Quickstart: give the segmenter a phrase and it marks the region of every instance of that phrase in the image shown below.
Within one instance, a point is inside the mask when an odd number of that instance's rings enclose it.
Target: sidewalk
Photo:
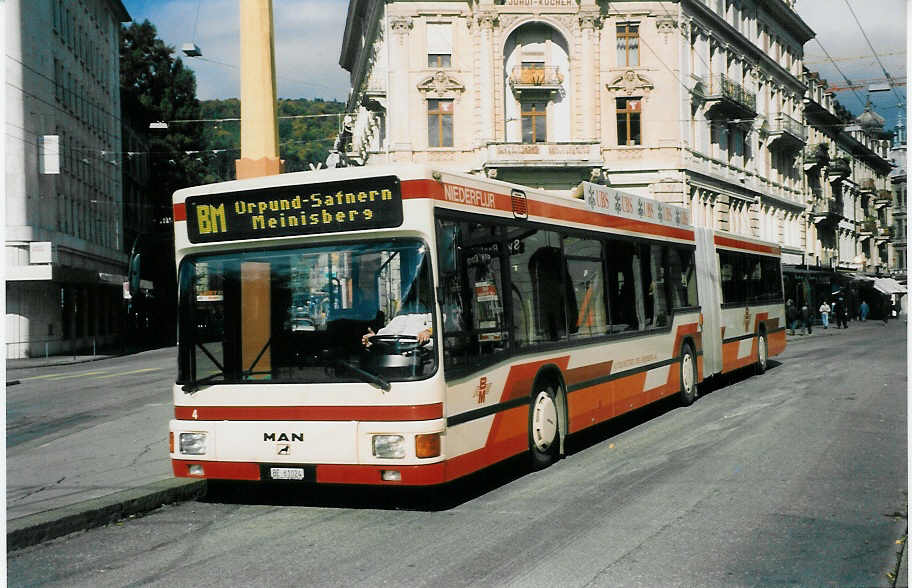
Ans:
[[[128,416],[83,429],[76,428],[65,436],[40,445],[22,444],[7,450],[6,506],[7,510],[7,550],[12,551],[75,532],[97,527],[152,510],[164,504],[197,498],[205,493],[205,480],[174,479],[170,474],[170,463],[167,459],[167,422],[173,412],[169,401],[139,406]],[[69,355],[65,356],[7,360],[7,387],[19,384],[19,378],[34,378],[36,368],[102,362],[119,355]],[[78,421],[79,413],[72,416]]]

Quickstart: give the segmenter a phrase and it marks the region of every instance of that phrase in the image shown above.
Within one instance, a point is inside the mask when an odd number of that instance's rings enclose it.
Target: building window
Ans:
[[[639,44],[638,23],[625,23],[617,25],[617,65],[635,66],[639,66]]]
[[[641,145],[641,98],[616,98],[617,123],[618,145]]]
[[[426,28],[427,30],[427,41],[428,67],[451,67],[452,45],[452,25],[449,23],[428,23]]]
[[[428,108],[428,143],[429,147],[453,147],[453,100],[433,99],[427,100]]]
[[[541,102],[532,102],[528,103],[523,103],[521,107],[522,137],[522,142],[527,144],[536,143],[542,143],[547,141],[547,133],[546,104]]]

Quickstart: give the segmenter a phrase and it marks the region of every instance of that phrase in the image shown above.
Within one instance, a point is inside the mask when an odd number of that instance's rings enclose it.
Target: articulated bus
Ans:
[[[691,226],[689,210],[586,182],[572,194],[560,195],[476,176],[410,165],[319,170],[194,187],[175,192],[174,211],[179,310],[178,377],[173,389],[175,413],[170,423],[171,459],[175,476],[238,480],[290,480],[315,483],[424,486],[443,484],[523,453],[534,467],[545,467],[563,454],[565,437],[671,395],[689,405],[705,378],[751,365],[762,372],[769,358],[785,349],[785,323],[779,247],[745,237]],[[425,336],[379,331],[404,312],[424,313]]]

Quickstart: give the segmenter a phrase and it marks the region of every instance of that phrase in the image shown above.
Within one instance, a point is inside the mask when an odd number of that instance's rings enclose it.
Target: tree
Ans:
[[[176,189],[200,183],[204,165],[198,154],[201,143],[201,125],[197,123],[171,123],[168,129],[147,131],[149,123],[159,121],[192,120],[199,118],[199,102],[196,96],[196,82],[194,73],[183,66],[182,59],[174,57],[175,49],[158,38],[156,29],[149,20],[122,28],[120,51],[120,77],[122,110],[125,121],[147,137],[150,156],[150,173],[153,183],[149,187],[150,204],[155,207],[157,220],[170,219],[172,215],[171,196]]]

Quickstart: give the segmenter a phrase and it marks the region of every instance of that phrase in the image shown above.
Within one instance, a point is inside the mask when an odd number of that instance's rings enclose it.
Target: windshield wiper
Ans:
[[[182,391],[186,393],[191,393],[196,391],[200,388],[202,384],[209,382],[215,379],[224,375],[224,372],[220,371],[220,372],[215,373],[198,380],[193,381],[189,383],[185,384],[181,387]]]
[[[390,383],[380,376],[362,369],[345,360],[336,359],[333,363],[344,366],[357,375],[361,377],[362,380],[376,385],[387,392],[391,389]]]

